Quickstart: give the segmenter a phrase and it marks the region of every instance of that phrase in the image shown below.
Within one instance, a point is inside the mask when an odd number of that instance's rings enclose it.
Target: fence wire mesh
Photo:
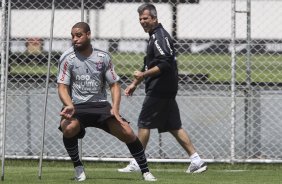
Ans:
[[[268,159],[275,161],[281,161],[282,155],[281,130],[282,74],[282,27],[281,16],[282,2],[278,0],[251,0],[250,24],[247,20],[247,13],[241,13],[247,10],[247,0],[236,0],[236,30],[231,29],[232,18],[232,0],[201,0],[197,1],[153,0],[158,12],[158,19],[172,36],[175,41],[179,71],[179,90],[177,98],[180,109],[183,127],[189,134],[199,154],[205,159],[209,159],[213,161],[254,159],[256,161]],[[27,158],[39,156],[40,150],[44,102],[44,97],[49,49],[52,7],[50,0],[35,1],[19,0],[6,0],[1,3],[1,34],[1,126],[4,122],[3,107],[6,105],[6,132],[1,129],[1,140],[6,133],[6,156]],[[138,6],[147,1],[138,0],[132,1],[122,0],[96,1],[84,0],[83,20],[89,23],[91,28],[94,47],[110,52],[117,72],[121,77],[123,90],[132,78],[132,73],[142,67],[148,37],[139,24],[137,10]],[[59,113],[62,106],[57,94],[56,83],[57,63],[62,52],[71,46],[70,33],[71,27],[82,19],[81,4],[80,0],[55,0],[55,20],[53,45],[51,55],[51,70],[46,119],[44,156],[55,158],[68,157],[62,142],[62,135],[58,128],[60,118]],[[83,158],[128,158],[130,155],[125,145],[100,130],[88,127],[86,136],[83,140]],[[161,134],[153,130],[146,153],[150,159],[188,159],[189,157],[172,136],[166,133]],[[137,132],[137,120],[145,94],[143,84],[137,90],[133,97],[129,98],[122,96],[121,114],[130,121],[133,128]],[[231,83],[232,79],[231,56],[232,47],[231,40],[232,31],[236,32],[236,78],[235,99],[231,97]],[[231,102],[235,100],[235,141],[231,142],[232,131]],[[250,35],[251,42],[248,46],[247,29],[248,23],[251,29]],[[235,145],[235,158],[231,158],[231,144]],[[7,89],[7,103],[3,105],[4,99],[4,89]],[[6,72],[8,72],[7,86],[3,86]],[[12,2],[9,15],[8,2]],[[8,60],[8,70],[4,69]],[[7,44],[9,53],[6,53]]]

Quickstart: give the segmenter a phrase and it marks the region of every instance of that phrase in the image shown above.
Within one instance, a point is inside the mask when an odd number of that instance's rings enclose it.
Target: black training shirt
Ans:
[[[178,87],[178,72],[176,60],[175,56],[175,52],[172,39],[168,33],[160,23],[153,31],[149,33],[150,38],[148,44],[146,53],[146,57],[144,59],[144,64],[143,71],[147,70],[156,66],[161,70],[160,74],[150,77],[145,77],[145,87],[146,95],[149,96],[163,98],[174,98],[176,95]]]

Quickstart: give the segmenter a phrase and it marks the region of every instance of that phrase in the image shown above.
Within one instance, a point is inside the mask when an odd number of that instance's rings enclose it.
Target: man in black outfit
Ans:
[[[146,95],[138,121],[138,136],[143,145],[146,149],[150,134],[150,129],[157,128],[160,133],[169,131],[184,149],[190,157],[191,163],[186,172],[189,173],[200,173],[207,170],[207,165],[200,157],[196,151],[187,133],[183,129],[178,106],[175,98],[178,90],[178,71],[173,42],[169,34],[158,21],[157,16],[157,12],[155,6],[151,4],[143,4],[138,9],[140,23],[146,33],[150,36],[147,48],[146,56],[144,59],[144,68],[140,71],[135,71],[134,74],[135,79],[125,90],[125,96],[131,96],[135,90],[138,84],[140,84],[144,79],[145,83],[145,89]],[[126,168],[118,169],[119,172],[125,172],[140,171],[139,167],[134,159]]]

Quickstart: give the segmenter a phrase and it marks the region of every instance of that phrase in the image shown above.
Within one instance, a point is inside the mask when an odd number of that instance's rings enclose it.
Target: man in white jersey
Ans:
[[[79,158],[78,145],[78,139],[84,137],[86,127],[96,127],[102,129],[108,133],[113,135],[126,144],[130,152],[137,162],[142,172],[143,179],[147,181],[156,181],[156,179],[149,171],[146,158],[143,147],[141,143],[126,120],[121,117],[119,113],[119,109],[121,98],[121,91],[119,82],[120,78],[116,73],[109,54],[103,51],[93,48],[91,44],[91,32],[88,24],[84,22],[77,22],[72,28],[71,33],[73,46],[63,53],[60,59],[58,76],[57,80],[59,97],[64,105],[60,114],[62,117],[59,128],[62,132],[64,145],[73,163],[75,170],[75,179],[78,181],[84,181],[86,177],[83,165]],[[106,90],[107,84],[109,85],[112,99],[112,106],[107,100],[107,95]]]

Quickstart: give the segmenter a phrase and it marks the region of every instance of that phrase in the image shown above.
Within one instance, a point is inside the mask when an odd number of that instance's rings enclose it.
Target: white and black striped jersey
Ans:
[[[94,102],[107,101],[106,83],[111,84],[119,81],[120,77],[116,73],[113,65],[111,60],[111,56],[106,52],[94,48],[92,53],[89,57],[85,57],[81,55],[77,52],[72,47],[65,51],[62,55],[59,62],[59,69],[57,77],[57,83],[67,84],[70,88],[70,93],[72,100],[74,104],[78,104],[88,102]]]

